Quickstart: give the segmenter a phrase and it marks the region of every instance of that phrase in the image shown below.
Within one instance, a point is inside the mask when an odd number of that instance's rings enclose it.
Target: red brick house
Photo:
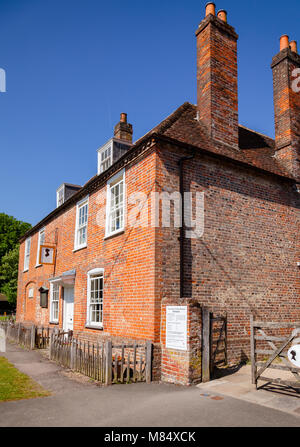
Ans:
[[[300,94],[296,78],[300,64],[296,43],[283,36],[280,41],[280,51],[273,59],[275,119],[275,140],[238,124],[237,59],[237,33],[227,22],[227,14],[222,9],[216,16],[214,3],[209,3],[206,8],[206,16],[197,29],[197,105],[186,103],[143,137],[132,145],[132,128],[125,113],[115,128],[114,138],[98,150],[98,173],[83,186],[63,184],[57,192],[57,208],[28,232],[21,241],[17,314],[17,321],[73,330],[75,335],[82,338],[97,339],[106,337],[153,341],[155,376],[167,381],[186,383],[199,379],[199,371],[193,366],[201,354],[201,306],[228,313],[228,355],[230,361],[239,361],[249,354],[249,323],[251,313],[262,319],[287,320],[299,319],[300,306],[299,263],[299,228],[300,182],[299,169],[300,139]],[[204,226],[199,237],[188,237],[189,224],[176,225],[176,215],[171,214],[176,206],[176,193],[192,193],[192,204],[195,209],[197,195],[203,198]],[[166,348],[166,309],[168,305],[187,306],[187,348],[182,350]],[[163,223],[162,212],[157,211],[157,193],[168,193],[172,199],[170,225]],[[56,265],[39,265],[39,246],[45,242],[56,247]],[[48,304],[40,301],[40,287],[49,290]]]

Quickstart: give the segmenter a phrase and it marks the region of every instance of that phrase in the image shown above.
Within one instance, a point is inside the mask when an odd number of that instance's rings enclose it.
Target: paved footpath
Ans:
[[[149,385],[143,383],[127,385],[114,385],[110,387],[100,387],[86,380],[82,382],[68,376],[63,369],[43,357],[39,351],[28,351],[14,345],[8,344],[6,353],[2,354],[20,370],[30,376],[44,387],[52,392],[52,396],[41,398],[8,402],[0,402],[0,427],[34,427],[72,426],[89,427],[93,426],[116,427],[226,427],[300,427],[300,417],[260,405],[220,394],[205,387],[182,387],[171,385],[153,383]]]
[[[222,395],[240,399],[249,402],[255,403],[260,405],[289,413],[300,417],[300,393],[290,388],[259,381],[257,391],[251,382],[251,365],[246,365],[241,368],[235,373],[207,383],[197,385],[197,388],[212,393],[221,393]],[[295,381],[295,379],[289,371],[281,371],[268,369],[264,374],[265,377],[285,379],[291,381]]]

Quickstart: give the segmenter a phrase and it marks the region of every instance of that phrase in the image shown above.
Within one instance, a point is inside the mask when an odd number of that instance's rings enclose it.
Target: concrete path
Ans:
[[[198,389],[207,391],[213,393],[217,393],[268,407],[295,415],[300,416],[300,393],[290,388],[269,384],[265,382],[259,381],[257,390],[251,382],[251,365],[246,365],[235,373],[216,380],[212,380],[211,382],[197,385]],[[291,381],[295,380],[293,376],[290,372],[267,369],[264,375],[265,377],[286,379]]]
[[[93,426],[114,427],[237,427],[272,427],[276,426],[283,427],[300,426],[300,420],[298,416],[279,411],[249,402],[223,395],[215,391],[209,391],[195,387],[182,387],[155,383],[148,385],[144,383],[127,385],[116,385],[109,387],[100,387],[86,380],[82,381],[69,377],[62,368],[42,357],[40,352],[23,350],[15,345],[8,344],[7,351],[4,355],[20,370],[29,375],[52,393],[49,397],[18,401],[0,403],[0,427],[33,427],[72,426],[89,427]]]

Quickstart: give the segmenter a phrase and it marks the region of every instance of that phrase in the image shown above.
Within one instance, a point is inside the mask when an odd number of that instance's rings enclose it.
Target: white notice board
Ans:
[[[166,306],[166,348],[180,350],[187,350],[187,306]]]

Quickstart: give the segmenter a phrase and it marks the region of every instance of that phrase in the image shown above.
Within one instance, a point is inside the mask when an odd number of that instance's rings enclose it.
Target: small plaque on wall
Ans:
[[[187,306],[166,306],[166,348],[187,351]]]

